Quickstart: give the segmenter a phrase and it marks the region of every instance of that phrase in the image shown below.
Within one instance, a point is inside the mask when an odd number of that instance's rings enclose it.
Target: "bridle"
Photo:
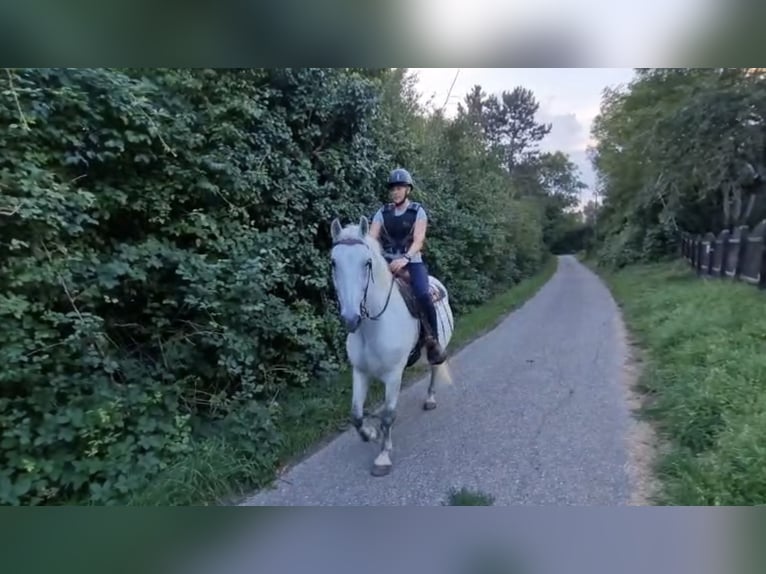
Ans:
[[[389,304],[393,288],[395,281],[395,277],[392,277],[391,284],[389,288],[386,300],[382,310],[376,316],[371,316],[367,307],[367,297],[370,281],[374,282],[374,277],[372,273],[372,262],[368,260],[367,267],[368,272],[364,291],[364,295],[360,304],[360,317],[363,319],[378,320],[386,310]],[[362,239],[354,238],[344,238],[333,243],[333,247],[337,245],[363,245],[369,250],[368,246]]]

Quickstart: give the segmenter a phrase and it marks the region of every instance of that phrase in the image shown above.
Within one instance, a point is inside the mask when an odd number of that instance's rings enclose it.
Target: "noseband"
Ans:
[[[386,310],[390,301],[393,288],[396,279],[392,276],[391,284],[389,288],[385,304],[380,312],[374,316],[370,316],[367,306],[367,297],[370,281],[374,282],[374,277],[372,274],[372,267],[371,263],[368,263],[368,269],[367,280],[365,285],[364,294],[362,301],[360,304],[360,317],[363,319],[368,318],[372,320],[378,320]],[[362,245],[369,250],[369,248],[365,242],[361,239],[355,238],[345,238],[333,243],[333,247],[337,245]]]

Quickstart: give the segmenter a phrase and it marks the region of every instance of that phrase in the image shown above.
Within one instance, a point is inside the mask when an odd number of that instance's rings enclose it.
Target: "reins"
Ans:
[[[382,310],[376,316],[371,316],[367,308],[367,298],[370,281],[374,282],[374,277],[372,273],[372,265],[371,261],[368,265],[368,272],[364,292],[364,296],[360,305],[360,315],[363,319],[368,318],[371,320],[378,320],[386,310],[389,304],[393,288],[395,281],[395,277],[392,276],[391,284],[389,288],[386,300]],[[362,239],[354,238],[346,238],[334,242],[333,246],[338,245],[363,245],[369,249],[367,245]]]

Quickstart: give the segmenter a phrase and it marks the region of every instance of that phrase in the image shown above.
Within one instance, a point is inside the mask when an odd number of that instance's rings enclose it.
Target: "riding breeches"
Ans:
[[[411,286],[421,308],[425,314],[432,335],[438,339],[438,330],[436,312],[430,293],[428,278],[428,269],[424,262],[410,262],[406,267],[410,275]]]

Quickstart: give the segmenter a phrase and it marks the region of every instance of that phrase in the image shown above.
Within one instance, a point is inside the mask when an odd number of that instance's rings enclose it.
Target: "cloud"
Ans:
[[[550,114],[542,110],[538,115],[538,121],[545,123],[551,124],[552,130],[541,143],[541,147],[550,151],[559,150],[566,152],[574,151],[584,149],[588,136],[588,128],[580,121],[575,113],[561,114]]]

